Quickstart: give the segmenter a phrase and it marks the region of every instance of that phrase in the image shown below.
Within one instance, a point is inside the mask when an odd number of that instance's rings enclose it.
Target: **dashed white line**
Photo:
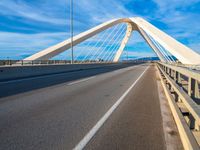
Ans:
[[[140,79],[149,67],[149,65],[137,79],[125,92],[115,103],[102,117],[93,127],[83,138],[74,148],[73,150],[82,150],[86,145],[92,138],[96,133],[109,117],[113,112],[119,105],[124,99],[127,95]]]

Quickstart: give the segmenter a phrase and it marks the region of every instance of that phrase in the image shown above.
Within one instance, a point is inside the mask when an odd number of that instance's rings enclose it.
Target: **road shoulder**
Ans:
[[[183,148],[183,146],[181,142],[180,135],[179,135],[177,127],[172,114],[167,100],[165,95],[163,87],[162,87],[160,79],[158,73],[159,73],[157,69],[155,69],[156,71],[156,77],[158,90],[160,102],[161,116],[162,114],[163,128],[164,134],[166,145],[167,150],[182,150]]]

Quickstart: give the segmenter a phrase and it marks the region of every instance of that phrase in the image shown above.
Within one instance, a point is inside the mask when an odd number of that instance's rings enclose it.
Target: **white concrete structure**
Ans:
[[[150,46],[155,52],[162,62],[163,62],[167,61],[165,57],[162,52],[158,49],[151,39],[152,38],[157,42],[170,53],[178,59],[181,63],[186,64],[200,65],[200,55],[191,49],[187,47],[168,35],[151,24],[143,19],[138,17],[133,17],[135,18],[128,18],[116,19],[106,22],[95,27],[78,35],[73,37],[73,44],[74,46],[99,33],[117,24],[123,23],[127,23],[127,31],[125,36],[123,40],[122,41],[121,45],[116,54],[113,61],[116,62],[118,61],[129,38],[134,30],[138,31]],[[71,40],[69,39],[64,41],[46,49],[39,52],[31,56],[26,58],[25,60],[47,60],[59,54],[64,51],[69,49],[71,46]],[[148,37],[150,36],[151,38]]]

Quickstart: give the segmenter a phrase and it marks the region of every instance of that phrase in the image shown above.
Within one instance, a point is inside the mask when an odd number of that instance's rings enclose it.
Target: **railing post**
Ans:
[[[182,78],[180,72],[179,75],[179,82],[182,86]]]
[[[175,71],[175,79],[176,83],[180,84],[181,83],[181,79],[180,74],[178,71]]]
[[[192,78],[190,77],[188,77],[188,94],[191,98],[191,96],[192,90],[191,92],[192,84]]]
[[[189,78],[188,87],[189,89],[190,87],[190,91],[188,91],[188,94],[193,98],[199,98],[199,90],[198,81],[192,78]]]
[[[170,70],[170,68],[167,67],[167,73],[169,76]]]
[[[195,94],[195,80],[193,78],[189,77],[188,78],[188,94],[189,96],[194,98]]]
[[[175,82],[178,83],[178,71],[175,71]]]
[[[175,75],[175,70],[173,70],[173,80],[175,80],[176,76],[175,78],[176,73]]]
[[[196,79],[195,81],[194,94],[195,99],[196,98],[200,98],[199,88],[198,81]]]

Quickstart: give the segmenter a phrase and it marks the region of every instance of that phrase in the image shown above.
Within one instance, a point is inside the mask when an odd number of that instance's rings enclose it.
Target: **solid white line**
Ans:
[[[116,102],[104,115],[96,124],[84,137],[75,147],[73,150],[82,150],[86,145],[92,138],[96,133],[109,117],[113,112],[119,105],[124,99],[127,95],[140,79],[149,67],[149,65],[137,79],[125,92]]]
[[[72,82],[71,82],[66,85],[72,85],[82,82],[89,80],[96,77],[97,76],[93,76],[91,77],[90,77],[79,80]]]

